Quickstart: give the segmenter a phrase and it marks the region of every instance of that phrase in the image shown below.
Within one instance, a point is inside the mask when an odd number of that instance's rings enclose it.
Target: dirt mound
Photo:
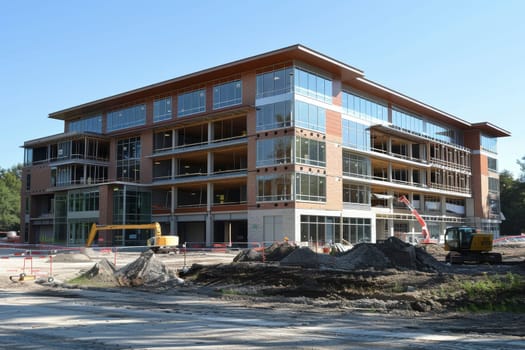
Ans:
[[[280,261],[297,249],[297,246],[289,243],[290,242],[274,242],[270,247],[262,249],[247,249],[240,252],[233,260],[234,262],[261,261],[270,261]]]
[[[395,237],[390,237],[389,239],[375,243],[362,243],[355,246],[350,250],[335,256],[324,254],[318,254],[306,247],[298,247],[287,242],[276,242],[264,251],[266,261],[276,261],[285,266],[299,266],[307,268],[333,268],[341,270],[355,270],[370,269],[381,270],[393,268],[400,270],[414,270],[432,272],[446,270],[447,266],[437,260],[423,249],[406,243]],[[252,248],[241,252],[234,258],[233,262],[262,261],[262,251],[257,251]]]
[[[150,287],[156,287],[172,283],[179,284],[184,282],[160,260],[155,255],[150,249],[143,253],[134,261],[118,270],[114,265],[105,258],[94,265],[91,269],[80,276],[70,281],[72,283],[80,283],[91,286],[102,286],[109,287],[114,286],[137,287],[141,286]]]
[[[381,241],[375,244],[367,243],[363,243],[356,245],[353,249],[338,257],[335,268],[349,270],[372,268],[379,270],[394,268],[401,270],[414,270],[432,272],[446,270],[447,266],[437,260],[423,249],[406,243],[395,237],[391,237],[384,241]]]
[[[177,281],[178,277],[159,259],[156,256],[150,249],[141,254],[141,256],[131,263],[116,271],[115,276],[118,282],[122,286],[158,286],[173,281]]]
[[[111,262],[104,258],[98,262],[89,270],[78,277],[70,281],[72,283],[83,283],[88,285],[105,286],[109,287],[114,286],[119,286],[118,282],[114,275],[117,269]]]
[[[281,260],[280,259],[280,264],[286,266],[299,266],[307,268],[321,268],[319,267],[329,268],[334,267],[336,263],[336,257],[324,254],[317,254],[308,247],[301,247],[296,249],[289,254]]]
[[[357,245],[352,249],[346,253],[338,257],[336,260],[335,268],[343,270],[356,270],[372,268],[379,270],[389,268],[393,268],[394,266],[384,254],[384,253],[372,244],[363,243]]]

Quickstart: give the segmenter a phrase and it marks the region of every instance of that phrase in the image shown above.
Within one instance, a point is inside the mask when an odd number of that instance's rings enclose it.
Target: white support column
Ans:
[[[213,223],[211,211],[211,207],[213,199],[213,186],[212,184],[208,182],[207,185],[207,198],[206,209],[207,207],[206,214],[207,212],[205,225],[206,227],[206,243],[211,243],[213,240]]]

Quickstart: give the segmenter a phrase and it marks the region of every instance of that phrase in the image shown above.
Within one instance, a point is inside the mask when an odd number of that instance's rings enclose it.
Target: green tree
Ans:
[[[521,160],[518,159],[516,162],[520,167],[520,173],[519,180],[523,182],[525,182],[525,156],[521,158]]]
[[[505,217],[505,219],[501,224],[500,231],[502,235],[511,235],[520,234],[521,232],[525,232],[525,211],[525,183],[514,179],[512,174],[508,171],[504,170],[500,175],[500,196],[501,210]],[[521,177],[525,176],[523,173]]]
[[[0,168],[0,230],[8,231],[9,230],[20,231],[20,204],[21,182],[21,177],[22,165],[21,164],[14,166],[10,169],[4,169]]]

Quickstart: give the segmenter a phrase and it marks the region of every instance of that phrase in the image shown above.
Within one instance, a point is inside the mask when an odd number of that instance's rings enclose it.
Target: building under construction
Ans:
[[[64,122],[64,132],[25,142],[21,214],[22,240],[33,243],[51,243],[72,246],[83,245],[92,224],[134,224],[159,222],[164,233],[178,234],[181,241],[200,247],[225,242],[241,246],[247,243],[287,239],[303,243],[348,242],[372,242],[392,236],[404,237],[421,231],[420,224],[399,197],[405,196],[425,221],[431,236],[438,239],[448,225],[469,224],[499,236],[500,213],[497,138],[510,136],[509,132],[487,122],[471,123],[367,79],[362,71],[301,45],[294,45],[51,113],[49,117]],[[150,233],[128,230],[98,238],[99,245],[143,245]]]

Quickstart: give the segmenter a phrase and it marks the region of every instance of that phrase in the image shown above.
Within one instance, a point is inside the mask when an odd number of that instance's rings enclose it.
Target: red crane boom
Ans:
[[[428,230],[427,225],[425,221],[418,212],[408,199],[403,195],[401,195],[398,199],[398,201],[404,203],[415,217],[420,224],[422,228],[423,239],[422,243],[427,244],[432,243],[430,237],[430,233]]]

